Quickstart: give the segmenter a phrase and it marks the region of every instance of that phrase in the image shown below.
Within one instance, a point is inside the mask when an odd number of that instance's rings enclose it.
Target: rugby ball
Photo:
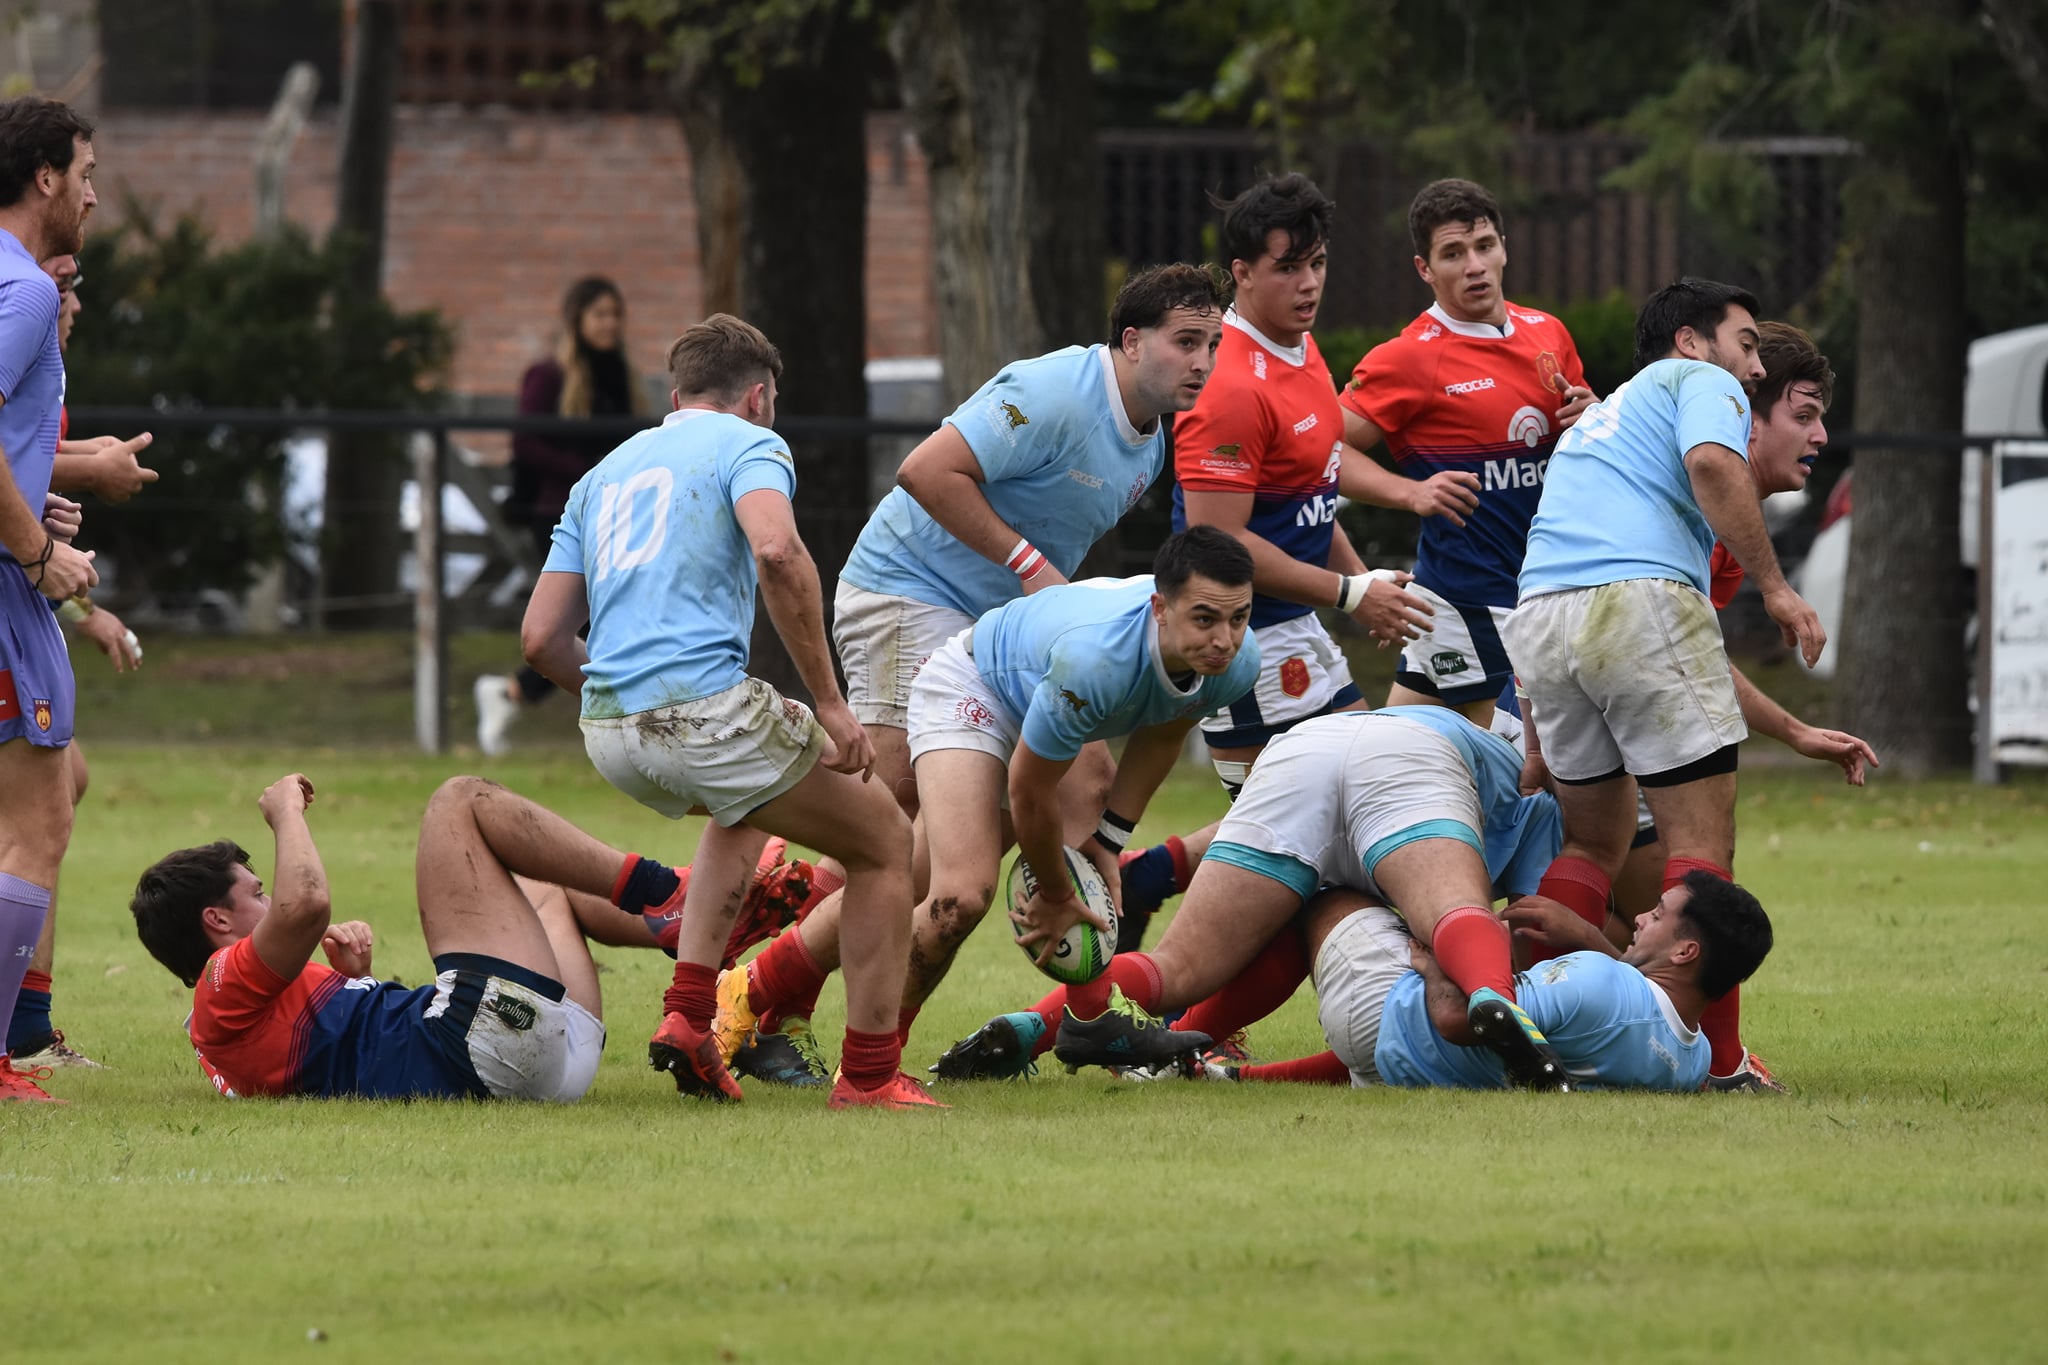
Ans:
[[[1098,978],[1108,968],[1117,940],[1117,914],[1107,888],[1096,866],[1073,847],[1062,849],[1067,873],[1076,892],[1086,903],[1102,913],[1111,926],[1106,934],[1084,919],[1072,925],[1058,943],[1050,961],[1040,969],[1056,981],[1072,986]],[[1011,910],[1021,910],[1037,892],[1037,879],[1020,853],[1012,862],[1005,886],[1006,903]],[[1035,965],[1039,945],[1019,945]],[[1012,920],[1013,937],[1022,932]]]

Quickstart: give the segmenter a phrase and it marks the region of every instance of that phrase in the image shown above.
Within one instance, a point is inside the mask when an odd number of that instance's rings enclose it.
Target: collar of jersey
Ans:
[[[1202,675],[1196,674],[1191,685],[1185,689],[1177,686],[1163,665],[1163,659],[1159,641],[1158,621],[1151,611],[1148,599],[1147,612],[1147,651],[1155,677],[1170,696],[1181,699],[1193,698],[1200,690],[1202,683]]]
[[[1224,315],[1224,324],[1238,329],[1253,339],[1256,343],[1282,361],[1297,368],[1305,366],[1307,357],[1307,332],[1303,333],[1304,340],[1293,347],[1283,347],[1266,336],[1246,321],[1232,308]]]
[[[677,425],[685,421],[698,417],[713,415],[716,410],[703,408],[691,407],[673,410],[662,418],[661,425],[665,427]]]
[[[18,256],[40,269],[40,265],[22,243],[8,230],[0,228],[0,251],[5,251]]]
[[[1645,980],[1652,991],[1653,997],[1671,1028],[1683,1041],[1690,1043],[1699,1037],[1699,1030],[1686,1026],[1664,989],[1656,982],[1645,976]]]
[[[1453,318],[1438,304],[1434,303],[1425,311],[1447,330],[1466,337],[1489,340],[1503,339],[1514,335],[1514,322],[1511,311],[1503,327],[1497,328],[1490,324],[1469,322]]]
[[[1098,345],[1091,348],[1099,351],[1105,386],[1106,400],[1120,437],[1127,445],[1138,446],[1150,441],[1151,437],[1140,431],[1131,424],[1116,378],[1112,354],[1108,345]]]

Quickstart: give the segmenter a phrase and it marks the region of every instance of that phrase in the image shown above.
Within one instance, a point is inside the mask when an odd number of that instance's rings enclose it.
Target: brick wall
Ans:
[[[701,314],[701,292],[687,153],[679,128],[668,115],[555,115],[406,105],[399,110],[387,229],[386,289],[403,306],[437,306],[460,328],[451,386],[461,394],[511,394],[525,365],[551,349],[560,292],[577,275],[602,272],[618,281],[628,301],[628,353],[643,372],[658,367],[674,334]],[[162,218],[191,210],[229,242],[246,238],[253,222],[253,154],[260,113],[108,111],[98,119],[100,213],[118,218],[132,194]],[[869,199],[867,228],[868,354],[872,357],[934,354],[935,319],[926,177],[914,140],[897,116],[875,115],[868,122]],[[338,155],[336,116],[325,111],[309,124],[296,149],[287,182],[287,215],[318,233],[332,225]]]

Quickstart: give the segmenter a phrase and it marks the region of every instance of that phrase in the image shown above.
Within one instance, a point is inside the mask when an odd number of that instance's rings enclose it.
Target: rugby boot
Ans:
[[[717,1102],[737,1102],[743,1098],[740,1088],[727,1069],[710,1035],[691,1027],[681,1014],[669,1013],[650,1041],[648,1051],[650,1067],[671,1075],[679,1093],[705,1098]]]
[[[941,1080],[1010,1079],[1036,1074],[1033,1050],[1045,1032],[1045,1020],[1033,1011],[998,1015],[972,1035],[957,1042],[928,1070]]]
[[[1120,989],[1112,989],[1109,1006],[1098,1019],[1081,1021],[1068,1009],[1064,1010],[1054,1047],[1055,1056],[1072,1072],[1089,1064],[1119,1071],[1126,1068],[1153,1067],[1193,1058],[1211,1046],[1213,1040],[1208,1033],[1173,1031],[1126,998]]]
[[[735,1054],[732,1068],[742,1074],[773,1084],[804,1088],[828,1085],[832,1079],[807,1020],[789,1017],[778,1032],[764,1033],[757,1027],[747,1042]]]
[[[716,989],[716,1010],[710,1034],[723,1064],[730,1066],[741,1047],[754,1035],[759,1017],[750,1006],[748,970],[744,967],[731,967],[719,973]]]
[[[1762,1092],[1789,1093],[1787,1087],[1775,1078],[1767,1066],[1754,1053],[1746,1052],[1743,1062],[1732,1074],[1725,1076],[1709,1076],[1702,1086],[1703,1091],[1716,1092]]]
[[[944,1110],[951,1107],[933,1098],[921,1083],[912,1077],[899,1071],[889,1083],[872,1090],[862,1090],[855,1087],[842,1075],[837,1078],[827,1102],[830,1109],[875,1108],[895,1110],[929,1109]]]
[[[15,1072],[32,1073],[44,1068],[66,1067],[88,1069],[110,1069],[69,1046],[62,1029],[54,1029],[40,1039],[30,1040],[24,1052],[13,1057],[12,1064]]]
[[[1558,1055],[1527,1013],[1514,1001],[1489,988],[1482,987],[1471,994],[1468,1007],[1468,1021],[1476,1037],[1502,1060],[1510,1084],[1531,1090],[1569,1092],[1574,1088]]]
[[[46,1066],[31,1072],[17,1071],[7,1054],[0,1052],[0,1103],[17,1102],[64,1104],[69,1103],[44,1091],[38,1082],[49,1078],[52,1073]]]

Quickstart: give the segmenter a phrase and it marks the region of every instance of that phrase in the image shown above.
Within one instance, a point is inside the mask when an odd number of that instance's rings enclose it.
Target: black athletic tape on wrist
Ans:
[[[1094,838],[1111,852],[1118,853],[1123,851],[1135,829],[1135,822],[1126,819],[1113,811],[1105,809],[1100,817]]]

